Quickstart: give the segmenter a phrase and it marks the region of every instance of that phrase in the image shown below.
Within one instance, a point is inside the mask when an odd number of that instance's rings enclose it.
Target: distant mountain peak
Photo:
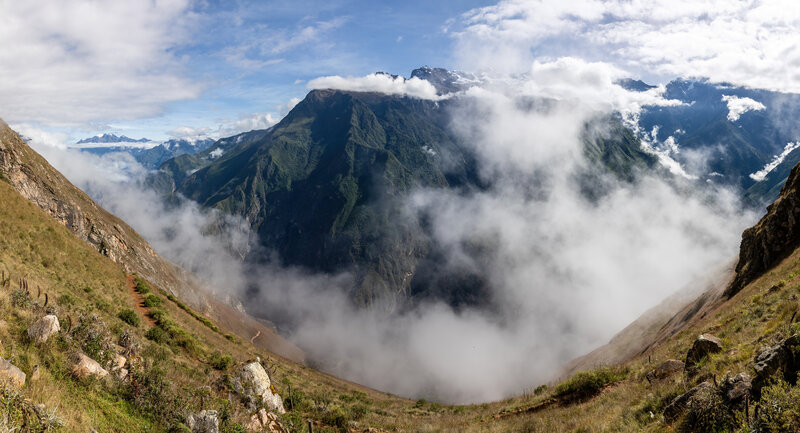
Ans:
[[[108,143],[124,143],[128,142],[133,143],[145,143],[151,141],[147,138],[135,139],[131,138],[124,135],[120,136],[113,134],[104,133],[104,134],[95,136],[90,138],[83,139],[77,142],[77,144],[85,144]]]
[[[443,68],[432,68],[426,65],[413,70],[410,78],[418,78],[430,82],[436,89],[438,94],[443,94],[452,93],[467,89],[471,83],[478,81],[474,75],[463,72],[453,71]]]
[[[643,92],[651,89],[657,86],[650,85],[640,80],[629,78],[621,79],[614,83],[629,91]]]

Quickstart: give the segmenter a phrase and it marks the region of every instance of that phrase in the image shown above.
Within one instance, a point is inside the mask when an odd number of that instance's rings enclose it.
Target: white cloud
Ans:
[[[277,123],[281,119],[272,113],[255,113],[240,118],[236,120],[224,122],[220,127],[216,135],[219,137],[225,137],[234,135],[243,132],[260,129],[266,129]]]
[[[285,62],[286,60],[280,56],[302,47],[313,45],[325,44],[324,36],[343,25],[347,19],[342,17],[338,17],[331,20],[318,22],[293,29],[269,29],[266,33],[263,28],[256,27],[256,30],[242,29],[248,42],[223,48],[219,53],[225,60],[235,66],[248,71],[252,71]]]
[[[738,120],[741,115],[749,111],[754,111],[765,110],[766,108],[763,104],[748,97],[739,97],[731,95],[723,95],[722,100],[726,102],[729,112],[727,116],[729,121],[734,122]]]
[[[763,169],[755,173],[750,174],[749,177],[754,180],[758,182],[763,181],[769,173],[782,163],[785,158],[792,152],[800,147],[800,141],[794,142],[787,143],[782,153],[778,155],[776,155],[772,161],[765,165]]]
[[[410,79],[406,79],[402,77],[393,77],[386,74],[376,73],[361,77],[326,76],[314,79],[307,84],[307,89],[333,89],[364,92],[376,92],[394,95],[401,95],[433,100],[440,99],[436,92],[435,87],[429,82],[415,77]]]
[[[296,98],[292,98],[285,106],[281,106],[275,107],[281,111],[280,115],[270,112],[248,114],[233,120],[225,119],[220,120],[216,127],[200,127],[182,126],[171,130],[166,133],[173,138],[204,138],[208,137],[217,139],[234,135],[244,132],[255,130],[266,129],[278,123],[285,114],[292,108],[300,101]]]
[[[35,2],[17,1],[0,1],[0,14],[3,18],[0,34],[0,113],[8,122],[34,122],[46,125],[75,125],[99,120],[132,119],[159,114],[165,103],[193,98],[199,95],[200,87],[184,77],[181,63],[172,50],[184,42],[193,16],[188,12],[189,0],[167,0],[155,2],[137,2],[44,0]]]
[[[221,148],[218,148],[212,151],[211,151],[209,155],[211,159],[215,159],[221,156],[224,152],[225,151]]]
[[[527,67],[535,57],[572,55],[610,62],[643,75],[707,77],[716,82],[728,82],[758,88],[800,92],[800,49],[796,36],[800,30],[800,11],[793,0],[780,0],[757,2],[746,0],[658,0],[654,1],[630,0],[579,0],[566,2],[558,0],[505,0],[496,5],[472,10],[462,17],[461,26],[454,32],[459,44],[463,62],[467,68],[518,71]]]

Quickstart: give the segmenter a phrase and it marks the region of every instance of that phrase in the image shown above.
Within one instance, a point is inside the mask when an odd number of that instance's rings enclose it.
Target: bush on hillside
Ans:
[[[118,314],[118,318],[119,318],[124,322],[132,326],[137,327],[140,325],[140,319],[137,313],[130,309],[124,309]]]
[[[569,400],[582,399],[590,397],[599,393],[605,387],[624,379],[625,373],[621,371],[607,367],[603,367],[598,369],[580,372],[574,375],[564,382],[556,386],[554,390],[554,396],[560,398]]]
[[[157,295],[150,293],[150,294],[145,295],[143,303],[145,307],[150,308],[156,307],[161,305],[162,304],[162,300]]]

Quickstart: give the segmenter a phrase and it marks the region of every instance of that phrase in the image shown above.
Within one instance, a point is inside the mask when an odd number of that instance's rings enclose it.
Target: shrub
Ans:
[[[71,333],[74,340],[80,344],[82,350],[86,355],[102,364],[109,360],[114,354],[112,337],[105,324],[96,314],[90,314],[83,313],[79,316],[78,323]]]
[[[151,290],[149,286],[146,281],[141,278],[137,276],[136,278],[135,289],[137,292],[143,295],[147,294],[151,292]]]
[[[30,308],[33,304],[33,302],[29,292],[24,290],[16,289],[12,291],[12,306],[19,308]]]
[[[184,397],[174,391],[167,378],[166,371],[156,365],[151,368],[132,371],[129,375],[129,379],[122,390],[123,396],[132,403],[144,414],[148,416],[154,421],[159,422],[165,426],[176,425],[184,420],[188,403]]]
[[[161,344],[165,344],[169,342],[169,335],[161,328],[156,326],[152,328],[146,332],[145,337],[157,343]]]
[[[566,381],[561,383],[554,388],[554,396],[561,398],[570,400],[587,398],[597,394],[605,387],[624,379],[625,373],[608,367],[605,367],[594,370],[580,372],[574,375]]]
[[[147,333],[152,334],[152,338],[148,336],[151,340],[161,343],[166,343],[186,349],[191,354],[199,357],[202,353],[202,349],[197,338],[189,333],[173,321],[169,316],[166,311],[159,309],[150,310],[149,316],[156,321],[156,326]],[[167,336],[157,334],[158,331],[151,331],[158,328]]]
[[[346,410],[342,408],[337,406],[328,411],[323,415],[322,419],[323,423],[331,426],[338,427],[340,431],[344,431],[347,427],[348,423],[351,419],[351,415]]]
[[[214,369],[221,370],[226,370],[233,364],[234,360],[230,355],[222,355],[218,352],[214,352],[209,358],[209,362]]]
[[[688,401],[686,413],[678,428],[679,432],[705,433],[722,432],[731,431],[734,423],[733,416],[723,400],[719,392],[715,389],[703,389],[696,394]]]
[[[145,296],[144,299],[143,303],[145,307],[150,308],[156,307],[161,305],[163,300],[154,294],[150,293]]]
[[[117,315],[123,322],[127,323],[132,326],[138,327],[140,323],[140,319],[137,313],[130,309],[124,309]]]
[[[796,431],[800,430],[800,391],[797,387],[791,388],[784,380],[780,380],[775,383],[762,389],[759,404],[760,409],[758,418],[755,421],[756,427],[756,431],[763,432],[781,432]]]

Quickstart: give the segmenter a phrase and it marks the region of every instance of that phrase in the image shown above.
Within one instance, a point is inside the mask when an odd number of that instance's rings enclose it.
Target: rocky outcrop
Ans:
[[[219,433],[219,416],[217,411],[209,410],[204,410],[196,414],[191,414],[187,417],[186,422],[187,427],[194,433]]]
[[[756,354],[754,361],[754,366],[755,376],[752,382],[753,395],[759,398],[761,389],[766,385],[773,376],[777,374],[781,375],[783,379],[792,384],[796,382],[798,370],[800,372],[800,355],[796,355],[796,351],[800,345],[800,335],[794,335],[773,346],[761,348]]]
[[[54,315],[46,315],[38,320],[27,329],[27,335],[32,341],[38,344],[44,343],[53,335],[60,331],[60,326],[58,318]]]
[[[673,374],[683,370],[685,365],[683,361],[671,359],[663,362],[652,371],[647,373],[646,376],[649,382],[665,379]]]
[[[248,406],[253,410],[263,403],[271,412],[276,412],[280,414],[286,413],[281,398],[275,391],[271,383],[269,376],[259,361],[255,361],[246,364],[240,368],[237,376],[234,380],[234,388],[242,397]]]
[[[729,405],[734,406],[741,405],[749,394],[752,387],[751,378],[747,373],[740,373],[736,375],[725,379],[721,386],[724,398]]]
[[[255,433],[289,433],[283,426],[276,415],[262,408],[252,415],[249,421],[245,426],[248,432]]]
[[[800,163],[792,169],[778,199],[767,208],[767,214],[754,226],[744,231],[740,248],[739,261],[736,267],[736,276],[726,291],[726,295],[731,296],[737,293],[749,283],[794,251],[800,244]]]
[[[4,384],[17,389],[21,388],[24,386],[26,379],[26,374],[10,362],[0,357],[0,384]]]
[[[664,413],[665,422],[668,424],[672,424],[680,418],[686,410],[694,397],[705,393],[714,391],[714,386],[709,382],[702,382],[702,383],[683,394],[677,397],[665,408]]]
[[[81,353],[77,353],[72,356],[73,365],[72,372],[75,377],[80,378],[85,378],[93,376],[101,378],[107,376],[108,376],[108,371],[103,368],[99,363],[87,356]]]
[[[702,359],[712,353],[719,353],[722,349],[722,343],[720,339],[710,334],[701,334],[695,341],[690,349],[687,353],[685,365],[686,370],[689,371],[695,367]]]

